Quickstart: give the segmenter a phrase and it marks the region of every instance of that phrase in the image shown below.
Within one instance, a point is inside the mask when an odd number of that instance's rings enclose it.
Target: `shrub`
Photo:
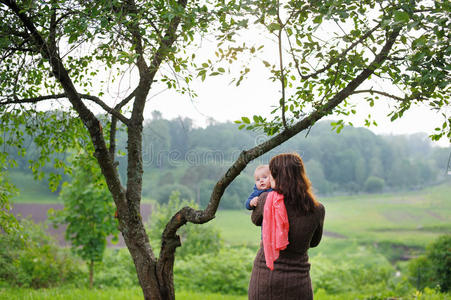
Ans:
[[[199,292],[208,292],[224,294],[246,295],[252,268],[252,264],[255,253],[247,248],[233,249],[235,248],[222,248],[219,252],[187,257],[185,260],[176,260],[174,268],[174,276],[175,286],[177,290],[189,290]]]
[[[46,234],[41,225],[37,225],[30,221],[25,219],[20,221],[23,231],[23,237],[16,235],[0,235],[0,281],[12,286],[39,288],[56,286],[67,283],[74,283],[81,275],[80,263],[65,249],[60,249],[52,238]]]
[[[332,261],[320,255],[316,255],[311,261],[312,265],[311,274],[313,285],[315,291],[321,289],[330,294],[338,294],[356,291],[377,292],[382,289],[386,289],[391,284],[391,280],[395,271],[389,264],[358,264],[350,259],[346,258],[341,262]]]
[[[103,261],[96,266],[97,270],[97,274],[94,280],[94,286],[100,288],[108,287],[113,288],[129,288],[133,286],[139,286],[136,270],[129,252],[125,247],[121,249],[107,249],[103,258]]]
[[[369,176],[365,182],[364,187],[364,189],[365,191],[371,193],[377,193],[382,192],[382,191],[384,187],[385,183],[384,179],[374,176]]]
[[[422,290],[426,287],[434,288],[438,286],[442,292],[449,292],[451,289],[451,235],[449,234],[440,237],[436,240],[427,246],[425,254],[411,261],[409,265],[410,276],[412,284],[416,285],[418,289]]]

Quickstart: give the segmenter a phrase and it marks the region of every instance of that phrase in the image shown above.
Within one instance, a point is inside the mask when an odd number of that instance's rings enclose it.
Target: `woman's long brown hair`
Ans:
[[[275,181],[276,185],[274,190],[284,195],[285,205],[291,207],[300,212],[312,212],[318,204],[312,190],[311,183],[306,174],[303,162],[300,156],[295,153],[286,153],[275,156],[270,160],[269,167],[271,174]]]

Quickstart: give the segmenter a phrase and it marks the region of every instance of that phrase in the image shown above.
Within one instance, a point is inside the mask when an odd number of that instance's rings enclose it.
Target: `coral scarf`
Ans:
[[[274,270],[274,262],[279,256],[280,250],[284,250],[287,246],[289,244],[288,239],[289,224],[283,195],[273,191],[268,194],[264,208],[262,230],[262,237],[266,264],[270,270]]]

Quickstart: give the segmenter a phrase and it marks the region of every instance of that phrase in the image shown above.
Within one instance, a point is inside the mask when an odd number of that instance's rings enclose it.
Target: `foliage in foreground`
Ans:
[[[142,297],[133,263],[127,249],[107,249],[103,261],[95,265],[98,271],[94,281],[95,290],[89,292],[83,289],[89,286],[86,276],[88,269],[67,249],[59,249],[52,240],[45,237],[41,228],[26,220],[22,220],[27,247],[17,238],[6,235],[0,235],[0,287],[7,288],[0,291],[0,299],[95,299],[138,299]],[[419,293],[414,282],[408,282],[415,275],[401,270],[401,274],[396,275],[397,270],[378,249],[353,243],[350,248],[336,249],[331,253],[313,255],[310,261],[312,265],[311,274],[316,299],[385,299],[391,297],[403,297],[419,299],[450,299],[448,294],[441,294],[438,288],[425,288]],[[177,299],[239,299],[247,294],[248,283],[256,250],[244,247],[228,247],[221,244],[217,250],[200,253],[190,252],[190,246],[185,254],[176,259],[174,270]],[[426,252],[427,258],[431,250],[446,254],[447,244],[442,241],[450,241],[444,237],[431,244]],[[435,265],[446,268],[446,263],[439,261]],[[193,235],[192,241],[202,241],[201,237]],[[30,288],[53,288],[34,291],[26,290]],[[239,295],[227,298],[220,295]],[[20,287],[20,291],[13,288]]]
[[[87,152],[81,150],[72,161],[74,168],[72,179],[70,183],[64,182],[60,196],[64,202],[64,209],[56,211],[52,209],[49,211],[50,219],[55,227],[67,225],[65,232],[65,239],[70,242],[72,251],[90,264],[89,280],[91,287],[93,282],[94,268],[95,262],[101,262],[107,245],[107,237],[114,234],[114,240],[117,241],[118,227],[117,221],[114,217],[115,208],[104,178],[99,167],[96,163],[95,158]]]
[[[440,237],[428,246],[425,254],[411,261],[409,265],[410,277],[411,282],[419,289],[423,290],[425,287],[434,288],[438,288],[443,292],[451,292],[451,233]]]
[[[28,288],[45,288],[64,285],[62,284],[72,283],[76,284],[82,274],[79,261],[68,252],[58,247],[53,239],[45,233],[44,229],[28,220],[21,219],[22,235],[8,234],[0,234],[0,285],[14,286]]]

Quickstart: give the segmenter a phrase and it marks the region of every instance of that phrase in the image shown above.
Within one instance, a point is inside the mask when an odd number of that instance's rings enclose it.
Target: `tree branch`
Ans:
[[[113,108],[118,111],[130,101],[135,97],[136,93],[138,88],[137,88],[132,92],[120,102]]]
[[[404,101],[407,99],[397,96],[381,91],[370,89],[368,90],[357,90],[352,93],[353,94],[368,93],[373,94],[373,93],[377,94],[394,99],[400,101]]]
[[[309,115],[291,127],[286,129],[277,135],[247,151],[243,151],[235,162],[215,185],[212,192],[208,206],[205,210],[196,210],[189,207],[185,207],[178,211],[171,219],[163,232],[162,239],[163,240],[160,253],[160,260],[164,258],[171,259],[171,254],[179,244],[179,237],[175,234],[179,228],[188,222],[200,224],[207,222],[214,218],[221,198],[227,186],[237,177],[250,161],[260,156],[296,135],[298,133],[308,128],[323,117],[329,114],[342,102],[379,67],[387,58],[388,54],[400,32],[400,28],[396,28],[392,33],[390,33],[386,42],[381,50],[371,63],[358,76],[348,83],[346,87],[339,92],[324,105],[319,107]]]
[[[310,78],[314,77],[327,70],[332,66],[344,58],[348,52],[361,43],[380,27],[381,27],[381,24],[377,24],[376,26],[363,35],[363,36],[353,43],[338,56],[336,57],[331,58],[330,62],[327,65],[313,73],[307,75],[303,75],[300,70],[298,61],[295,56],[294,53],[293,49],[291,45],[291,42],[289,43],[292,56],[295,63],[296,71],[297,69],[298,73],[302,80],[306,80]]]
[[[53,0],[52,1],[51,15],[49,32],[48,43],[50,45],[56,45],[56,24],[57,26],[56,17],[56,2],[57,1]]]
[[[106,111],[114,116],[122,122],[127,125],[129,125],[131,120],[127,118],[119,112],[116,108],[112,108],[110,107],[99,98],[95,96],[84,94],[79,94],[81,98],[87,99],[92,101],[99,105],[101,107]]]
[[[137,63],[138,69],[141,77],[145,77],[148,71],[148,67],[144,57],[144,49],[142,40],[142,36],[140,32],[139,25],[135,16],[134,21],[128,22],[126,24],[129,30],[132,35],[133,40],[132,41],[135,47],[135,51],[138,56]],[[127,11],[136,14],[138,13],[138,10],[134,1],[135,0],[127,0],[128,8],[127,6]]]
[[[148,71],[144,73],[140,71],[140,80],[138,86],[133,95],[135,99],[132,112],[131,120],[134,120],[128,128],[128,132],[129,136],[127,144],[128,152],[128,161],[127,172],[128,176],[127,185],[127,200],[134,202],[136,213],[139,213],[139,203],[141,198],[142,180],[142,159],[141,155],[142,151],[142,129],[143,113],[147,97],[154,78],[162,62],[167,55],[167,51],[175,41],[177,37],[176,32],[178,26],[182,18],[178,14],[168,24],[166,33],[161,41],[158,49],[152,59]],[[184,10],[188,0],[178,0],[177,2]]]
[[[114,115],[112,115],[111,120],[110,128],[109,147],[109,151],[111,158],[111,159],[114,163],[115,159],[115,152],[116,144],[115,140],[117,127],[117,117]]]
[[[386,97],[391,98],[398,101],[404,102],[413,100],[417,99],[416,100],[420,101],[424,100],[424,97],[422,97],[419,95],[413,95],[407,96],[406,94],[404,98],[385,92],[371,89],[368,90],[357,90],[352,93],[353,94],[365,93],[369,93],[371,94],[373,93],[381,95]]]
[[[67,93],[61,93],[63,94],[47,95],[30,98],[22,99],[18,99],[14,96],[12,96],[16,99],[4,101],[0,101],[0,106],[10,104],[17,104],[36,103],[47,100],[59,99],[64,98],[68,98]],[[95,96],[86,94],[78,94],[79,98],[90,100],[97,104],[109,113],[113,115],[117,118],[122,122],[127,125],[129,124],[129,120],[123,115],[115,108],[112,108],[107,105],[99,98]]]

